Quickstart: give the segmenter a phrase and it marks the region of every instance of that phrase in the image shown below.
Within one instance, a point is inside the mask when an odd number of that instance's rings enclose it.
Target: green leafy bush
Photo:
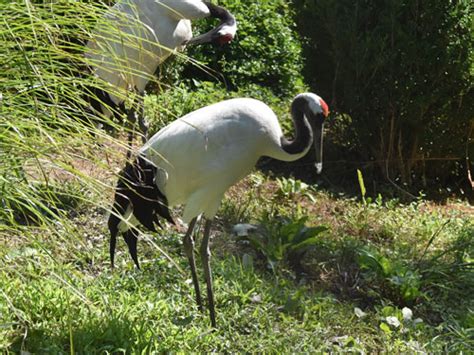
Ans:
[[[186,65],[183,77],[190,79],[209,80],[217,79],[223,81],[228,89],[235,90],[254,84],[268,88],[279,97],[287,98],[292,96],[303,89],[301,42],[294,28],[293,11],[288,1],[284,0],[271,1],[257,0],[259,1],[243,0],[239,1],[221,0],[218,5],[224,6],[235,15],[238,23],[238,31],[235,40],[229,45],[220,47],[210,46],[198,46],[190,48],[186,54],[213,69],[209,74],[191,64]],[[198,34],[210,29],[211,25],[207,20],[206,25],[196,25],[194,31]]]
[[[321,0],[295,0],[299,31],[309,39],[304,49],[306,61],[304,72],[310,86],[329,99],[333,110],[339,113],[335,142],[342,147],[341,155],[354,157],[356,161],[372,161],[372,167],[385,177],[398,178],[405,184],[426,187],[433,183],[443,186],[450,181],[458,185],[463,179],[466,183],[466,154],[474,155],[474,145],[468,141],[473,136],[472,119],[474,112],[473,68],[474,38],[472,34],[472,1],[430,1],[426,2],[385,0],[380,2]]]
[[[357,253],[357,261],[360,268],[364,273],[365,281],[369,284],[374,285],[373,290],[398,303],[410,303],[423,296],[421,289],[421,275],[418,270],[412,268],[399,261],[395,261],[381,255],[375,251],[367,248],[361,248]]]
[[[368,295],[383,297],[398,305],[414,304],[422,301],[429,302],[442,300],[448,303],[456,299],[460,301],[474,290],[474,279],[472,255],[474,251],[474,231],[472,225],[466,224],[444,249],[436,252],[428,253],[428,249],[438,233],[434,234],[427,244],[423,252],[414,259],[406,256],[404,250],[396,250],[386,253],[371,246],[358,247],[354,255],[356,262],[362,273],[362,287]]]

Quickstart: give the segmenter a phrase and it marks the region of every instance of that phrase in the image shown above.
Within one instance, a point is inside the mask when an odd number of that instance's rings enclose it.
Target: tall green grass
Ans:
[[[2,77],[0,84],[0,133],[1,151],[0,182],[1,200],[0,219],[2,226],[16,227],[25,224],[46,225],[63,217],[63,212],[74,208],[83,203],[102,206],[111,192],[110,177],[117,168],[109,163],[119,161],[127,148],[122,139],[116,139],[97,127],[98,122],[114,127],[118,136],[130,127],[122,123],[93,115],[86,110],[87,104],[84,94],[85,87],[97,87],[106,89],[105,83],[94,78],[89,68],[89,62],[84,55],[85,45],[92,35],[92,30],[104,22],[102,15],[105,4],[92,2],[50,1],[37,2],[25,1],[2,2],[0,10],[2,14],[0,30],[0,58]],[[122,67],[123,72],[127,73],[127,67]],[[114,27],[107,23],[112,32]],[[102,197],[94,200],[93,195]],[[119,96],[124,93],[114,93]]]
[[[81,302],[95,310],[85,288],[78,284],[77,271],[106,264],[105,259],[98,263],[94,254],[95,248],[106,249],[102,244],[106,241],[104,224],[114,187],[114,176],[122,165],[128,147],[123,137],[135,127],[103,117],[93,115],[88,111],[84,93],[85,87],[96,87],[110,90],[105,83],[93,77],[89,68],[90,62],[84,55],[85,45],[97,27],[103,25],[112,32],[114,28],[101,17],[106,3],[78,1],[2,1],[0,6],[0,240],[2,245],[8,246],[0,258],[1,267],[0,306],[3,321],[11,319],[10,323],[0,324],[0,348],[8,347],[13,335],[24,333],[25,337],[36,322],[34,304],[22,304],[22,296],[30,293],[25,299],[38,300],[47,293],[48,305],[58,308],[60,317],[64,312],[70,315],[71,303]],[[87,211],[89,219],[91,210],[97,211],[95,224],[80,218],[81,214]],[[96,126],[98,121],[115,129],[113,136]],[[62,325],[71,331],[71,319]],[[46,283],[34,284],[37,279],[43,279]],[[127,67],[121,67],[122,72],[127,73]]]

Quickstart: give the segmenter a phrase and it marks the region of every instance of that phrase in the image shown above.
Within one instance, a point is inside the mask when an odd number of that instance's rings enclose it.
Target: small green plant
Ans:
[[[277,194],[286,199],[294,198],[297,195],[302,195],[309,198],[314,203],[315,199],[311,192],[310,186],[298,179],[281,177],[276,179],[279,188]]]
[[[407,333],[420,328],[423,327],[424,323],[422,319],[413,317],[413,312],[410,308],[406,307],[399,309],[395,307],[389,306],[385,306],[376,312],[380,315],[380,322],[379,327],[386,335],[390,335],[393,332]]]
[[[421,275],[417,269],[404,264],[400,261],[387,258],[375,250],[367,248],[360,248],[357,252],[357,262],[360,268],[363,272],[363,275],[367,284],[371,285],[371,291],[378,293],[398,303],[410,303],[414,301],[419,297],[423,296],[421,289]]]
[[[367,202],[365,198],[366,192],[366,190],[362,173],[359,169],[357,169],[357,173],[359,185],[361,193],[362,201],[365,207],[366,204],[367,206]]]
[[[263,255],[266,260],[268,267],[274,272],[286,261],[291,266],[298,270],[301,266],[301,260],[308,250],[319,243],[319,235],[328,229],[326,226],[306,227],[307,216],[294,220],[283,217],[275,217],[269,216],[265,216],[260,222],[262,226],[259,233],[252,234],[247,237],[252,247],[259,253]]]
[[[66,212],[77,208],[80,204],[86,200],[86,193],[79,184],[71,182],[64,182],[61,184],[53,182],[48,184],[24,181],[18,182],[14,185],[4,183],[0,178],[0,189],[7,198],[0,198],[0,206],[2,210],[0,213],[0,219],[4,220],[13,225],[17,223],[24,224],[42,224],[45,217],[57,219]]]

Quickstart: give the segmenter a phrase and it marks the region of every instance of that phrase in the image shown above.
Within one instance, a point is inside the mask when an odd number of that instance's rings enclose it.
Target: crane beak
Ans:
[[[205,43],[210,43],[221,44],[229,43],[234,37],[237,30],[237,24],[234,16],[230,12],[223,8],[219,6],[214,5],[208,2],[204,2],[210,11],[211,17],[219,18],[221,21],[218,26],[210,31],[199,36],[193,38],[184,44],[187,45],[197,45]]]
[[[317,174],[321,174],[323,167],[323,146],[324,128],[324,124],[322,123],[320,124],[315,124],[313,127],[313,141],[315,152],[316,159],[315,166]]]
[[[311,124],[313,132],[313,141],[315,152],[316,159],[315,166],[317,174],[321,174],[323,167],[323,149],[324,127],[324,120],[328,117],[329,113],[329,107],[323,99],[320,99],[320,105],[323,111],[313,120],[311,120]]]

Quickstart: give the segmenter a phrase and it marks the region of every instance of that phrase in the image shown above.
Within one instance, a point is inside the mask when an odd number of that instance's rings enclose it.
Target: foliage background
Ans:
[[[330,98],[334,110],[342,115],[335,139],[343,156],[352,156],[359,165],[365,165],[367,175],[395,179],[404,185],[429,190],[449,187],[466,192],[470,190],[467,178],[467,169],[473,166],[466,158],[474,155],[473,135],[474,97],[473,5],[468,1],[371,1],[294,0],[299,31],[308,39],[304,48],[305,64],[304,75],[311,88]]]

